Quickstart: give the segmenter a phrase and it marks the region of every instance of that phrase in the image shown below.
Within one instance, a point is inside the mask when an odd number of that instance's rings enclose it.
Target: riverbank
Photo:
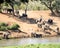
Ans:
[[[0,40],[7,39],[15,39],[28,38],[42,38],[55,37],[60,37],[60,35],[55,35],[43,34],[41,36],[41,33],[36,34],[36,36],[32,35],[34,34],[28,33],[30,34],[23,32],[15,32],[17,31],[13,32],[15,31],[10,31],[10,36],[9,34],[8,38],[4,38],[4,34],[7,34],[9,32],[5,31],[0,31],[0,33],[3,33],[2,35],[0,34]]]
[[[26,21],[23,19],[23,20],[21,19],[19,20],[9,15],[6,15],[6,14],[0,14],[0,22],[5,22],[10,24],[12,24],[12,23],[17,23],[21,27],[19,28],[22,32],[19,33],[19,32],[11,32],[11,35],[9,37],[11,37],[11,38],[26,38],[26,37],[31,37],[31,34],[33,32],[37,33],[39,35],[42,34],[42,36],[44,36],[44,37],[47,36],[47,37],[51,37],[51,36],[57,36],[57,33],[53,31],[49,31],[49,30],[47,32],[44,32],[43,29],[38,27],[37,24],[34,24],[34,23],[33,24],[29,23],[29,20]],[[54,25],[51,25],[52,28],[53,28],[54,31],[56,29],[56,27],[59,27],[60,28],[60,18],[59,17],[52,16],[50,15],[51,12],[48,10],[47,11],[27,11],[28,19],[37,19],[40,18],[42,16],[44,20],[48,20],[49,18],[52,18],[55,24]],[[25,12],[23,11],[18,12],[20,13],[20,15]],[[30,21],[31,23],[32,21]],[[55,26],[57,26],[55,27]],[[23,20],[24,20],[24,21]],[[33,30],[32,29],[33,29]]]
[[[10,46],[0,47],[1,48],[60,48],[60,44],[33,44],[29,45],[25,45],[15,46]]]

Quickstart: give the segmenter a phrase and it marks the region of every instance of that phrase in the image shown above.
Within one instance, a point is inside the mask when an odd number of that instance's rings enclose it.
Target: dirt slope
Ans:
[[[0,22],[2,22],[13,23],[14,22],[20,25],[21,28],[19,28],[23,31],[28,33],[28,35],[31,31],[32,33],[31,29],[32,31],[32,28],[34,33],[38,28],[40,30],[37,26],[36,24],[28,24],[25,22],[18,21],[13,18],[8,16],[9,15],[0,14]],[[28,14],[28,18],[33,18],[37,19],[41,16],[43,16],[43,19],[46,20],[50,18],[51,18],[55,21],[53,22],[57,22],[56,23],[60,28],[60,21],[59,17],[50,16],[50,11],[28,11],[27,14]],[[22,11],[20,11],[20,14],[24,12]],[[43,34],[45,33],[41,32],[39,32]],[[54,32],[53,34],[55,34]]]

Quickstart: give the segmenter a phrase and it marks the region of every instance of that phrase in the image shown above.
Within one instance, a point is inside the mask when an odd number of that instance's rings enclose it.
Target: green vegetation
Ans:
[[[18,30],[19,26],[17,23],[16,25],[16,23],[9,26],[9,25],[3,22],[1,22],[0,25],[0,31],[12,30]]]
[[[32,44],[30,45],[25,45],[17,46],[13,46],[1,47],[0,48],[60,48],[60,44],[35,44],[37,45]]]
[[[6,28],[8,25],[6,23],[2,22],[0,24],[0,31],[6,31],[8,29]]]
[[[1,21],[0,26],[7,26],[7,24],[3,22],[2,23]]]
[[[53,13],[56,11],[56,12],[60,12],[60,0],[2,0],[0,1],[0,7],[1,7],[1,4],[4,4],[5,3],[5,6],[8,6],[8,7],[10,6],[13,9],[13,14],[14,14],[14,11],[15,9],[22,9],[25,10],[27,8],[28,10],[46,10],[49,9]],[[8,5],[10,5],[8,6]],[[0,9],[1,10],[1,8]],[[4,5],[3,5],[4,6]],[[27,10],[26,11],[27,11]]]
[[[47,6],[41,4],[41,2],[39,1],[32,1],[34,2],[30,1],[28,4],[27,9],[30,10],[46,10],[49,9],[45,7]],[[23,8],[21,7],[24,7],[24,11],[26,7],[25,4],[21,4],[20,7],[22,10]]]
[[[52,14],[56,14],[54,12],[55,9],[57,13],[58,11],[59,13],[59,9],[58,9],[60,6],[60,1],[58,0],[40,0],[43,5],[44,5],[50,10]]]
[[[8,30],[18,30],[19,26],[18,24],[14,24],[12,25],[7,27]]]
[[[1,26],[0,29],[0,31],[6,31],[8,29],[4,26]]]

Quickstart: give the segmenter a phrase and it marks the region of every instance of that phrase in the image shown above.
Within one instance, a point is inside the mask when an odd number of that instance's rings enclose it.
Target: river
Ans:
[[[13,46],[18,45],[31,44],[38,44],[43,43],[41,44],[52,43],[60,43],[60,37],[46,37],[44,38],[25,38],[15,39],[11,39],[5,40],[7,39],[0,40],[0,46]]]

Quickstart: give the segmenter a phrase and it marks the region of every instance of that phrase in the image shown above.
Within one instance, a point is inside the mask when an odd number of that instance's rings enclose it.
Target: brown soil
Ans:
[[[28,36],[29,35],[30,37],[31,32],[36,32],[40,34],[46,35],[48,34],[46,34],[42,31],[41,30],[43,29],[38,28],[37,24],[29,24],[25,22],[19,21],[12,17],[8,17],[10,16],[4,14],[0,14],[0,22],[5,22],[10,24],[11,23],[16,23],[20,25],[20,30],[24,32],[26,32],[24,33],[20,33],[12,32],[11,36],[13,37],[17,37],[18,35],[18,37],[23,36],[21,35]],[[28,16],[28,18],[32,18],[37,19],[41,16],[43,16],[44,20],[49,20],[47,19],[52,18],[58,27],[60,27],[60,18],[58,17],[50,16],[50,11],[49,10],[47,11],[29,11],[27,12]],[[52,37],[53,36],[57,34],[55,32],[51,32]],[[20,11],[20,14],[24,13],[22,12],[24,11]],[[33,31],[30,30],[34,29],[33,30]],[[28,34],[24,34],[26,33],[27,33]],[[55,28],[55,27],[54,26],[54,28]],[[37,32],[37,30],[38,30],[38,31]]]

